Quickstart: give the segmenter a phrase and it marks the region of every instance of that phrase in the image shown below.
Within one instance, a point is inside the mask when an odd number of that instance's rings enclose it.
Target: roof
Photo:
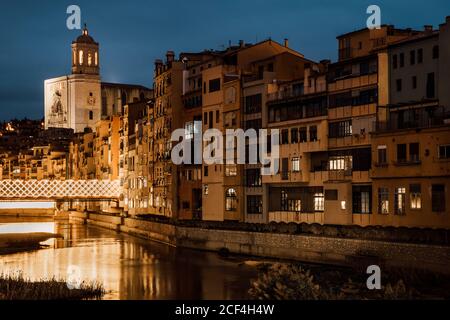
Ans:
[[[75,43],[79,43],[92,44],[99,45],[95,41],[89,34],[86,24],[85,23],[84,29],[83,27],[82,34],[73,42]]]
[[[439,36],[439,31],[437,30],[435,30],[429,33],[421,33],[414,36],[399,40],[389,44],[388,47],[394,47],[413,42],[425,40],[435,37]]]
[[[413,30],[409,28],[403,29],[397,28],[396,29],[394,25],[390,25],[384,24],[380,26],[382,27],[380,28],[390,28],[395,31],[399,32],[403,32],[407,33],[412,32],[421,32],[417,30]],[[347,37],[351,35],[371,30],[366,27],[360,29],[345,33],[337,36],[337,37],[335,38],[340,39],[344,37]]]
[[[101,86],[104,87],[112,87],[121,88],[134,89],[138,89],[151,91],[153,89],[150,89],[144,86],[140,85],[129,84],[115,83],[105,82],[101,82]]]

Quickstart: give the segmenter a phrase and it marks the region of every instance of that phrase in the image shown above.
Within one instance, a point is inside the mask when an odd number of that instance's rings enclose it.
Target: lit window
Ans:
[[[394,209],[394,213],[397,215],[403,215],[405,214],[406,194],[406,188],[396,188],[395,194]]]
[[[413,184],[415,185],[410,185],[410,193],[411,209],[421,209],[421,185],[419,184]]]
[[[342,210],[346,210],[346,201],[341,201],[341,208]]]
[[[295,212],[301,212],[301,200],[297,199],[293,199],[295,200],[288,200],[288,211]]]
[[[90,53],[88,53],[88,65],[91,66],[92,64],[92,54]]]
[[[203,186],[204,194],[204,195],[208,195],[209,193],[209,188],[208,184],[206,184]]]
[[[389,214],[389,192],[388,188],[379,188],[378,193],[378,213],[381,214]]]
[[[298,157],[294,157],[294,159],[293,157],[291,161],[292,167],[292,171],[295,172],[300,172],[300,159]]]
[[[314,196],[314,210],[317,212],[323,212],[324,210],[324,194],[322,193],[315,193]]]
[[[329,170],[333,171],[338,170],[351,170],[352,168],[353,157],[351,156],[331,156],[329,159]]]
[[[79,53],[79,65],[83,65],[83,61],[84,63],[83,58],[83,50],[80,50]]]
[[[228,177],[233,176],[237,176],[237,166],[235,165],[226,165],[225,170],[225,175]]]
[[[231,188],[226,191],[226,196],[225,194],[226,199],[225,203],[226,211],[236,211],[237,207],[237,197],[236,190],[232,188]]]
[[[98,66],[98,52],[95,52],[95,66]]]

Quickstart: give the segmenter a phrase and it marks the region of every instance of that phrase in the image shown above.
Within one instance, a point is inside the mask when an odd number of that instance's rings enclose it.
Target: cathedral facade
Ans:
[[[100,65],[99,44],[90,36],[86,26],[80,35],[72,44],[72,74],[65,76],[46,80],[44,84],[45,128],[70,128],[76,132],[82,132],[87,128],[95,129],[95,124],[100,120],[115,115],[121,115],[125,105],[132,102],[143,101],[152,98],[152,90],[142,86],[122,84],[102,83],[100,75]]]

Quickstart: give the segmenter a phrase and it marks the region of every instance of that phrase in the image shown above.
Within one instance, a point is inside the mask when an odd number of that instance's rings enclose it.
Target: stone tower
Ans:
[[[72,43],[72,74],[80,74],[95,75],[99,75],[100,71],[99,64],[99,45],[89,34],[87,27],[85,25],[80,36]]]

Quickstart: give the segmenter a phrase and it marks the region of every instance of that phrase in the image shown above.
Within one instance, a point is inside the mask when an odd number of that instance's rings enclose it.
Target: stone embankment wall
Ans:
[[[223,230],[215,228],[209,228],[164,222],[151,221],[98,214],[73,212],[69,215],[71,220],[103,227],[174,246],[201,250],[220,251],[226,251],[233,253],[268,258],[285,259],[316,263],[343,265],[356,265],[367,266],[371,264],[378,264],[390,266],[420,268],[450,274],[450,246],[446,244],[440,245],[361,239],[344,238],[336,236],[331,236],[300,234],[230,230]]]

